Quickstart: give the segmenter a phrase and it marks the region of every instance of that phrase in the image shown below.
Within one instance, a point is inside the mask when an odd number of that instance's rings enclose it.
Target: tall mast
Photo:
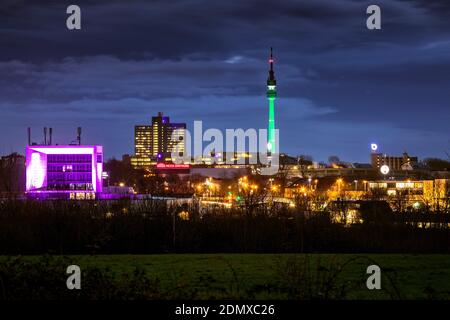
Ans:
[[[277,153],[279,148],[275,145],[276,141],[275,136],[275,100],[277,96],[276,87],[276,81],[274,73],[274,65],[273,50],[271,46],[270,51],[269,66],[270,64],[269,75],[267,81],[267,97],[269,101],[269,106],[268,129],[268,143],[267,148],[269,153]]]

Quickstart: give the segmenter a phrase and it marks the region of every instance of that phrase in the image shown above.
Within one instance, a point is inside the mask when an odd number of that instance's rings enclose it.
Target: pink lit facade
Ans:
[[[70,145],[62,146],[50,145],[33,145],[27,146],[26,155],[26,191],[28,196],[32,198],[41,198],[46,199],[50,198],[71,199],[95,199],[102,191],[103,154],[103,150],[102,146],[92,146]]]

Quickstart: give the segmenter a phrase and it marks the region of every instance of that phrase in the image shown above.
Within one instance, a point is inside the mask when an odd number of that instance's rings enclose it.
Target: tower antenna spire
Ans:
[[[276,85],[276,81],[275,79],[273,66],[274,64],[273,52],[273,48],[271,46],[270,49],[270,54],[269,63],[270,67],[268,80],[267,81],[267,85]]]
[[[270,51],[270,61],[269,59],[270,65],[270,70],[273,71],[273,61],[274,63],[273,56],[273,49],[271,46]]]
[[[276,87],[276,81],[273,68],[274,61],[273,56],[273,49],[274,48],[270,47],[270,55],[269,62],[270,66],[269,75],[267,81],[267,97],[269,101],[269,106],[268,129],[268,152],[271,154],[278,152],[278,146],[276,146],[275,127],[275,100],[277,96]]]

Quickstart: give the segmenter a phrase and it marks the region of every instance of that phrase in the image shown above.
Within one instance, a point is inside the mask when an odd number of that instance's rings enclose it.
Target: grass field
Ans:
[[[360,254],[312,254],[308,255],[292,254],[166,254],[164,255],[127,255],[67,256],[71,262],[80,266],[82,271],[93,267],[105,269],[116,277],[125,274],[132,274],[136,268],[145,271],[146,277],[159,280],[161,288],[178,292],[177,298],[216,299],[311,299],[322,298],[345,299],[450,299],[450,255]],[[366,286],[366,267],[372,264],[380,265],[382,273],[382,290],[368,290]],[[25,256],[26,261],[38,260],[39,256]]]

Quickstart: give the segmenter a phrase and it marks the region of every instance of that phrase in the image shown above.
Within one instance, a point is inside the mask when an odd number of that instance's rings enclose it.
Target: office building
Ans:
[[[12,153],[12,154],[0,157],[0,198],[11,196],[15,196],[24,192],[25,190],[25,157],[17,153]]]
[[[28,145],[26,149],[26,192],[28,197],[40,199],[95,199],[102,191],[103,153],[103,146],[73,145]]]
[[[418,157],[410,157],[406,152],[401,156],[390,156],[385,154],[379,153],[371,153],[371,163],[373,168],[380,169],[382,165],[386,165],[392,170],[414,170],[418,163]]]
[[[133,167],[138,168],[143,168],[148,167],[158,162],[172,162],[172,154],[175,154],[179,156],[184,156],[185,150],[185,141],[186,123],[171,123],[170,118],[159,112],[157,116],[152,117],[152,121],[151,125],[139,125],[135,126],[135,155],[131,160]]]
[[[417,208],[427,206],[434,210],[441,210],[449,207],[450,191],[450,179],[429,179],[427,180],[392,180],[370,181],[368,184],[368,191],[392,201],[396,204],[403,202],[406,205],[412,205]]]

